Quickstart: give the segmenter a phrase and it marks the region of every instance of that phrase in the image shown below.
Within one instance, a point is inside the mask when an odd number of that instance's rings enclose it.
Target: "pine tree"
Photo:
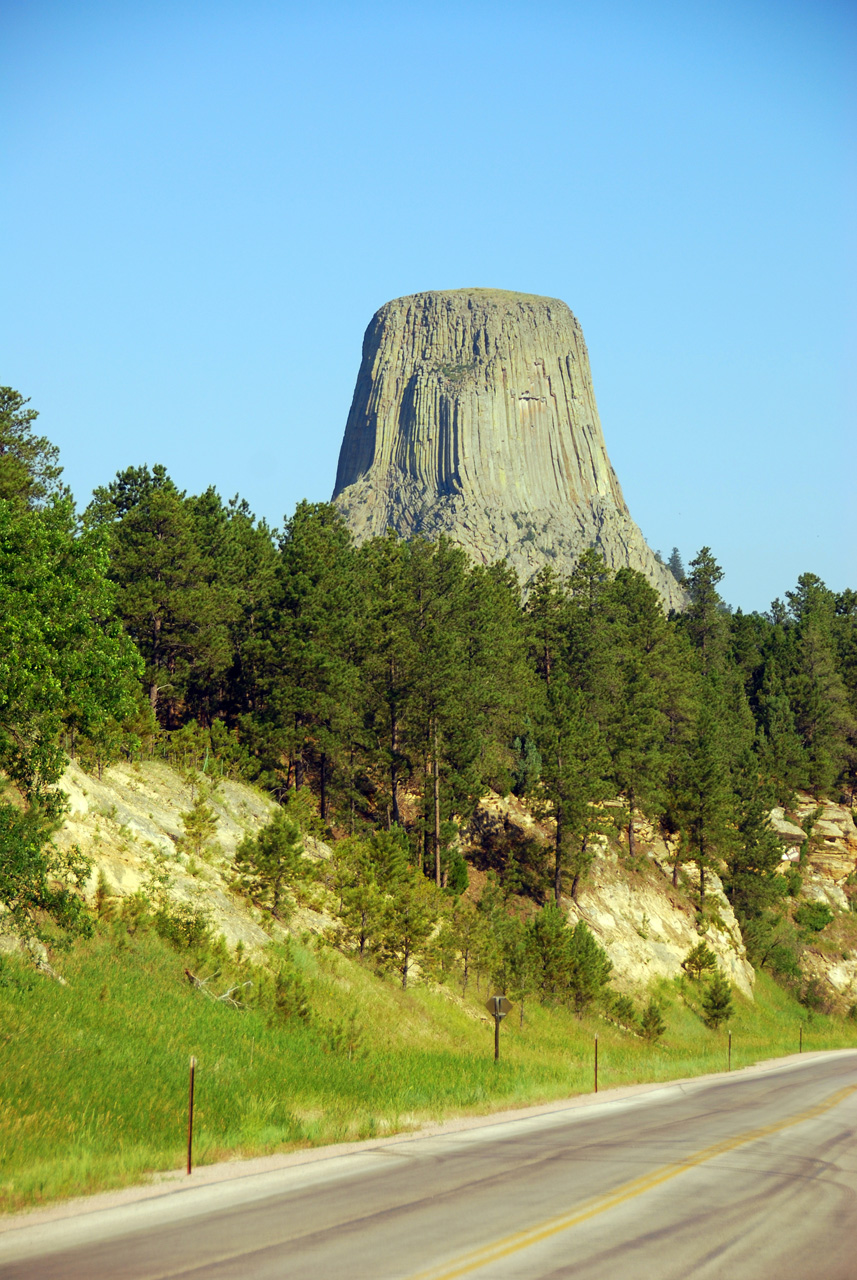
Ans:
[[[568,989],[573,1007],[579,1018],[603,992],[609,980],[612,969],[612,964],[603,948],[597,943],[584,921],[580,919],[568,939]]]
[[[97,491],[87,514],[88,523],[109,528],[111,552],[110,574],[117,587],[117,610],[146,663],[145,679],[152,708],[171,726],[181,721],[188,713],[187,700],[194,681],[208,688],[222,677],[232,663],[229,624],[234,609],[227,590],[222,587],[211,570],[194,526],[193,504],[175,486],[161,466],[149,472],[148,468],[128,468],[109,487]]]
[[[217,828],[217,815],[200,795],[194,802],[190,810],[180,814],[185,832],[178,843],[178,847],[193,857],[202,857]]]
[[[402,988],[406,989],[409,977],[415,960],[428,942],[440,913],[440,908],[435,889],[424,878],[413,876],[398,887],[396,892],[388,896],[383,913],[378,950],[381,961],[400,975]]]
[[[595,661],[589,643],[597,614],[597,598],[605,583],[596,558],[589,556],[584,560],[577,579],[577,600],[572,599],[549,568],[536,577],[526,608],[531,656],[539,679],[533,693],[532,712],[541,763],[539,790],[535,799],[543,798],[545,816],[552,815],[555,823],[553,891],[556,904],[561,900],[565,872],[570,860],[575,893],[592,857],[591,837],[598,828],[599,817],[593,805],[607,794],[604,779],[609,760],[600,727],[589,709],[593,698],[580,687],[580,672],[590,670]]]
[[[763,783],[779,803],[789,804],[796,789],[808,775],[806,753],[797,730],[793,709],[780,677],[776,658],[771,657],[765,665],[758,697],[759,719],[756,742],[756,749]]]
[[[303,860],[303,844],[300,829],[282,810],[277,810],[272,819],[255,837],[247,836],[238,846],[233,862],[238,880],[244,891],[260,905],[266,907],[277,918],[284,919],[288,912],[287,889],[300,877]]]
[[[339,923],[336,934],[339,944],[357,952],[361,962],[378,943],[386,901],[376,877],[376,865],[367,841],[357,838],[351,838],[337,843],[334,850],[335,870],[333,887],[339,895]]]
[[[687,584],[690,603],[687,609],[681,616],[681,624],[699,655],[701,668],[704,674],[711,674],[723,669],[726,658],[728,639],[728,617],[717,588],[724,575],[708,547],[703,547],[691,564]]]
[[[388,780],[390,819],[393,824],[401,822],[400,787],[412,774],[415,765],[408,732],[412,719],[412,709],[421,657],[416,640],[409,589],[408,547],[391,530],[386,537],[371,539],[359,552],[359,573],[368,604],[363,642],[360,649],[360,658],[366,749],[370,763],[382,771]]]
[[[846,766],[850,751],[850,744],[857,736],[857,725],[849,707],[847,692],[838,668],[834,625],[836,604],[834,596],[814,574],[805,574],[800,577],[796,591],[786,593],[795,628],[794,666],[787,687],[797,729],[807,756],[807,780],[811,789],[823,793],[829,791]]]
[[[666,1030],[666,1024],[664,1020],[662,1007],[655,997],[651,997],[640,1019],[640,1027],[643,1038],[651,1042],[655,1041],[661,1037]]]
[[[569,976],[568,936],[570,931],[565,915],[555,902],[549,902],[530,922],[528,928],[537,977],[538,988],[543,999],[561,998],[567,989]]]
[[[682,558],[677,547],[674,546],[667,562],[667,566],[676,580],[680,585],[684,585],[686,581],[686,575],[683,563]]]
[[[350,784],[349,769],[359,717],[359,673],[354,654],[362,602],[355,585],[355,555],[348,530],[336,509],[326,504],[299,503],[282,536],[275,583],[259,641],[250,648],[258,672],[260,710],[252,718],[259,748],[267,755],[268,779],[280,792],[287,787],[293,769],[295,786],[301,789],[312,769],[317,775],[321,820],[328,821],[331,791],[339,793],[344,775],[346,793]]]
[[[716,968],[716,955],[704,940],[689,951],[687,955],[681,963],[681,967],[696,981],[700,981],[703,977],[713,972]]]
[[[716,1029],[732,1015],[734,1009],[731,992],[731,987],[727,979],[718,971],[714,975],[702,998],[703,1015],[706,1025],[711,1029]]]
[[[677,682],[678,652],[671,627],[664,616],[657,594],[641,574],[622,568],[603,596],[605,655],[599,675],[597,698],[611,760],[611,773],[616,789],[625,796],[628,806],[629,854],[635,855],[634,820],[636,807],[651,814],[661,812],[669,762],[667,746],[670,723],[667,710],[673,703],[671,686]]]
[[[678,813],[685,856],[695,861],[698,869],[700,903],[704,903],[706,885],[705,870],[715,861],[726,856],[733,833],[735,804],[731,781],[729,744],[726,735],[722,693],[718,685],[709,683],[699,714],[693,739],[685,761],[680,789]]]

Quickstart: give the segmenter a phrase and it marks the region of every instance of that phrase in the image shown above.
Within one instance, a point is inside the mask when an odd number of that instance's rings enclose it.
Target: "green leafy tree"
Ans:
[[[51,826],[38,811],[22,812],[10,804],[0,804],[0,899],[7,918],[24,938],[40,937],[45,916],[69,932],[89,934],[91,927],[80,892],[91,871],[91,862],[75,848],[64,853],[50,842]]]
[[[70,500],[60,500],[40,511],[31,511],[14,502],[0,501],[0,769],[28,800],[46,809],[56,808],[60,801],[52,791],[66,763],[59,733],[64,725],[73,724],[79,732],[94,733],[112,717],[120,718],[133,706],[132,689],[138,662],[133,648],[113,616],[113,589],[106,576],[107,554],[102,536],[79,530]]]
[[[52,499],[67,496],[67,492],[60,480],[62,469],[59,465],[59,451],[48,439],[33,434],[33,424],[39,415],[37,411],[26,407],[30,402],[11,387],[0,387],[0,501],[11,501],[30,508],[39,508],[49,503]]]

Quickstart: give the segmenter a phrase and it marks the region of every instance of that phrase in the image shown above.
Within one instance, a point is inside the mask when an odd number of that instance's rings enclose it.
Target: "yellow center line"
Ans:
[[[455,1280],[559,1234],[614,1208],[716,1157],[819,1116],[832,1109],[857,1090],[857,1084],[840,1089],[824,1101],[784,1120],[748,1131],[705,1148],[683,1160],[666,1166],[624,1184],[607,1194],[584,1202],[576,1210],[554,1217],[510,1235],[480,1249],[463,1255],[456,1261],[412,1275],[409,1280]]]

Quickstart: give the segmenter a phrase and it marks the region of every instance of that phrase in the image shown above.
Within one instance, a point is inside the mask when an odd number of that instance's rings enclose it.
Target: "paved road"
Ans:
[[[140,1204],[8,1232],[0,1238],[0,1276],[37,1280],[397,1280],[513,1280],[625,1280],[855,1280],[857,1271],[857,1051],[842,1051],[649,1092],[584,1108],[403,1142],[203,1188],[172,1190]]]

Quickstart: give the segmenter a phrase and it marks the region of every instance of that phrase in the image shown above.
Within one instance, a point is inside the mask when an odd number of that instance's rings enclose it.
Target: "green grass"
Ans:
[[[302,973],[311,998],[311,1020],[277,1018],[266,1008],[230,1009],[192,989],[182,974],[188,960],[151,932],[118,935],[102,926],[96,936],[61,958],[67,987],[7,959],[0,971],[0,1208],[8,1212],[51,1200],[140,1181],[151,1171],[180,1168],[184,1159],[188,1058],[198,1059],[195,1152],[196,1163],[376,1136],[434,1119],[547,1101],[591,1090],[593,1035],[599,1034],[599,1087],[693,1075],[726,1068],[726,1031],[709,1032],[671,984],[660,987],[668,1029],[662,1041],[652,1046],[596,1016],[579,1021],[565,1009],[530,1006],[522,1029],[516,1011],[503,1023],[501,1063],[493,1063],[493,1025],[476,1019],[485,993],[469,992],[467,1006],[437,990],[417,986],[405,992],[336,952],[295,949],[295,965]],[[740,1000],[732,1020],[734,1067],[797,1050],[799,1024],[804,1026],[804,1049],[857,1044],[857,1026],[807,1013],[762,975],[755,1005]]]

